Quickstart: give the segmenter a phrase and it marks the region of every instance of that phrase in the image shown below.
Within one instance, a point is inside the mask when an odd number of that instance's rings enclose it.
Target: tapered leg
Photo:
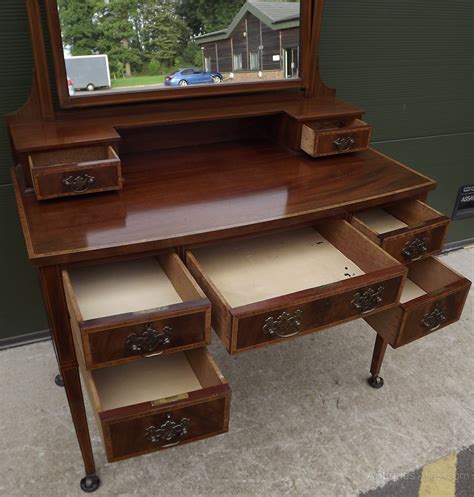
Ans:
[[[72,419],[84,464],[86,476],[81,480],[80,485],[83,491],[91,492],[99,488],[100,480],[96,475],[96,471],[83,397],[77,361],[74,346],[60,268],[55,266],[40,267],[40,275],[44,299],[51,330],[52,338],[61,377],[63,381]]]
[[[388,343],[387,341],[377,334],[372,359],[370,371],[371,372],[371,376],[368,380],[369,385],[374,388],[381,388],[384,384],[383,378],[379,375]]]

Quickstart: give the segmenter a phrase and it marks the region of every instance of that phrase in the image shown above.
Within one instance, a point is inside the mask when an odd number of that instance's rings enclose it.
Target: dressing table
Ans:
[[[427,194],[437,186],[434,180],[370,148],[371,126],[362,120],[364,110],[336,99],[335,91],[323,85],[318,72],[318,49],[323,0],[301,0],[299,20],[299,73],[284,79],[247,81],[241,79],[214,84],[69,94],[56,0],[44,0],[52,62],[48,58],[42,21],[42,0],[27,0],[35,67],[31,97],[22,108],[7,117],[13,157],[12,177],[29,260],[38,268],[60,374],[56,382],[64,386],[85,467],[81,488],[88,493],[99,487],[80,381],[82,375],[103,441],[109,463],[228,432],[232,390],[207,349],[213,328],[231,355],[274,344],[362,317],[377,332],[368,383],[377,389],[384,385],[380,373],[386,346],[398,347],[424,337],[460,319],[471,282],[432,256],[441,250],[449,219],[426,204]],[[258,16],[255,5],[244,5],[235,18],[235,25],[245,22],[250,35],[251,15]],[[54,64],[58,103],[50,81],[48,63]],[[274,60],[286,59],[289,53],[282,44]]]

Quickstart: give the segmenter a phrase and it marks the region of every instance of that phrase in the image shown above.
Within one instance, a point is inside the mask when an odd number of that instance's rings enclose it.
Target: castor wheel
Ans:
[[[55,380],[54,379],[56,385],[60,387],[64,387],[64,382],[63,378],[61,374],[57,374],[59,375],[56,375]]]
[[[89,493],[96,491],[99,488],[100,484],[100,480],[97,475],[93,474],[95,475],[90,475],[83,478],[80,482],[80,486],[83,491]]]
[[[373,388],[378,389],[384,386],[384,382],[383,378],[377,375],[373,375],[367,380],[369,385]]]

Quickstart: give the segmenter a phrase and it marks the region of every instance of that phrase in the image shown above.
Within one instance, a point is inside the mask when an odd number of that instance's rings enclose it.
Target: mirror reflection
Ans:
[[[300,0],[287,1],[247,0],[58,0],[58,7],[69,93],[76,96],[103,93],[210,85],[299,78]]]

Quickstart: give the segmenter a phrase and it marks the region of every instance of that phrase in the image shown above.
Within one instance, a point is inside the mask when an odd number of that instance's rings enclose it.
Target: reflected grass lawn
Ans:
[[[157,75],[153,76],[146,75],[142,76],[133,76],[128,78],[112,79],[112,87],[115,88],[135,86],[150,85],[163,84],[166,75]]]

